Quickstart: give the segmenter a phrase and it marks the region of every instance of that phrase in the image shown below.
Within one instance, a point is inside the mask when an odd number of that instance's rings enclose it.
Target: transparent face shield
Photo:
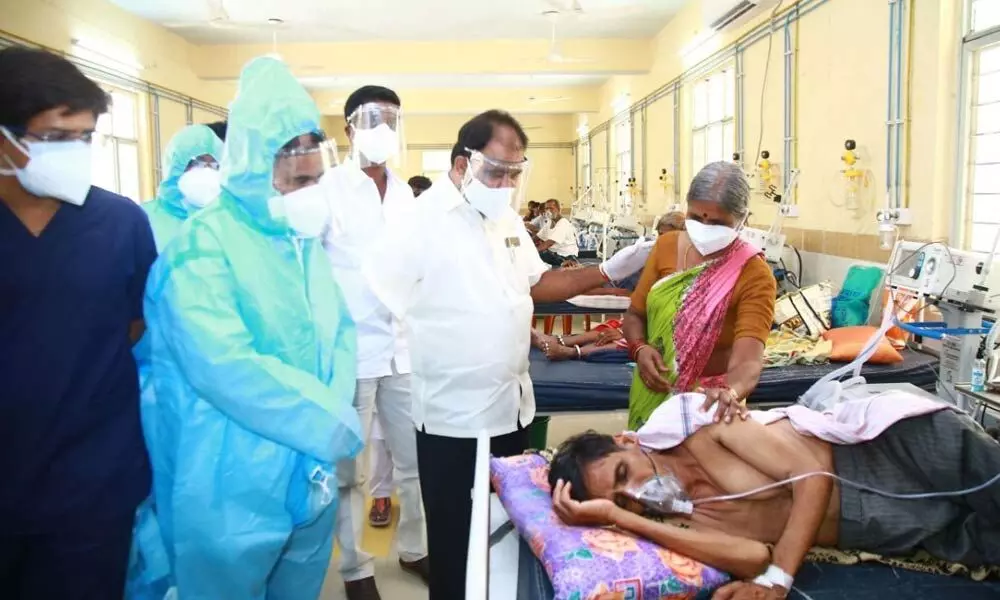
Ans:
[[[302,238],[313,238],[322,234],[330,223],[330,209],[323,187],[318,185],[324,173],[337,165],[336,145],[321,132],[315,132],[297,137],[279,151],[275,158],[272,184],[277,194],[269,201],[269,211],[275,219],[284,220],[295,235]]]
[[[281,196],[317,184],[324,173],[338,165],[336,146],[334,141],[327,138],[322,131],[299,136],[280,150],[275,158],[272,185]]]
[[[516,161],[507,161],[489,157],[479,151],[468,150],[470,154],[462,185],[462,192],[468,202],[490,220],[499,218],[508,206],[515,212],[519,211],[526,195],[531,166],[527,159]]]
[[[365,167],[388,164],[397,169],[404,167],[405,151],[405,141],[402,111],[398,106],[380,102],[362,104],[347,118],[348,130],[351,140],[351,158],[363,168]]]

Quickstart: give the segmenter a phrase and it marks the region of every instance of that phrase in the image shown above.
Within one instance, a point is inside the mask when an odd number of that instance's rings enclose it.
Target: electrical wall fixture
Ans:
[[[777,162],[771,161],[769,150],[763,150],[760,154],[760,159],[757,163],[753,174],[755,179],[755,191],[767,199],[776,202],[781,202],[781,175],[780,166]]]
[[[863,159],[862,152],[854,139],[846,139],[844,145],[844,151],[841,155],[840,159],[843,164],[842,168],[839,172],[840,198],[833,200],[833,206],[851,211],[857,219],[869,203],[874,190],[872,171],[866,167],[867,160]]]
[[[891,250],[895,244],[899,227],[908,226],[912,224],[912,217],[909,208],[892,208],[880,210],[876,214],[876,221],[878,225],[878,233],[880,249],[885,250]]]

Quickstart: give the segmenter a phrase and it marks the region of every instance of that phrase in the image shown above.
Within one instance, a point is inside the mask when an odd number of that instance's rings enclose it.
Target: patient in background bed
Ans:
[[[543,351],[548,359],[552,361],[571,360],[587,360],[596,356],[612,353],[618,353],[622,355],[622,362],[627,362],[627,347],[621,329],[621,320],[611,319],[597,326],[594,330],[570,336],[548,335],[535,329],[531,331],[532,346]]]
[[[969,417],[942,404],[902,392],[889,393],[841,403],[829,413],[819,413],[800,406],[742,414],[731,422],[714,422],[712,413],[704,412],[705,395],[684,393],[659,406],[639,432],[613,437],[588,431],[564,442],[553,459],[549,473],[555,512],[570,525],[613,525],[749,581],[772,565],[793,576],[813,545],[868,551],[891,556],[910,555],[921,548],[937,558],[970,566],[1000,564],[1000,483],[966,496],[916,500],[890,499],[840,484],[825,476],[811,477],[740,500],[698,504],[699,499],[741,493],[802,474],[825,471],[880,490],[907,494],[962,490],[981,485],[1000,473],[1000,446]],[[672,478],[695,504],[693,514],[661,523],[634,514],[641,510],[631,493],[655,477]],[[716,599],[782,598],[787,591],[741,580],[717,592]]]
[[[532,345],[545,353],[548,359],[553,361],[570,360],[587,360],[596,356],[606,358],[613,353],[622,353],[621,362],[627,362],[627,344],[622,333],[620,320],[612,319],[598,326],[592,331],[570,336],[554,336],[532,329]],[[630,295],[635,287],[642,272],[638,272],[631,277],[616,284],[608,283],[583,295]],[[677,212],[670,212],[660,218],[655,225],[658,235],[673,231],[684,230],[685,213]],[[575,260],[564,261],[561,268],[579,268],[582,266]]]

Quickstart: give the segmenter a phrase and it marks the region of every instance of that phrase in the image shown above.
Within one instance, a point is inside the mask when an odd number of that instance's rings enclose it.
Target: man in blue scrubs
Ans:
[[[13,48],[0,51],[0,474],[0,599],[88,599],[121,597],[136,506],[149,492],[150,476],[139,417],[137,372],[131,349],[143,332],[142,299],[147,274],[157,254],[146,214],[132,201],[91,185],[91,140],[98,116],[108,110],[108,96],[65,59],[43,51]]]

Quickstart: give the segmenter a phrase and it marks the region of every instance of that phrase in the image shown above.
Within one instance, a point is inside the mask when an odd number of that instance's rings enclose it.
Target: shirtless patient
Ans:
[[[618,527],[743,579],[722,589],[713,597],[731,600],[784,598],[788,590],[776,585],[770,588],[750,582],[772,565],[793,577],[813,545],[868,551],[888,555],[908,555],[920,548],[939,558],[969,565],[1000,564],[1000,482],[976,494],[941,499],[893,500],[840,485],[829,477],[813,477],[742,500],[697,505],[698,499],[743,492],[805,473],[825,470],[884,491],[911,493],[961,490],[982,484],[1000,472],[1000,445],[965,414],[947,409],[896,420],[870,441],[851,445],[829,443],[795,430],[787,417],[766,425],[752,418],[712,424],[711,416],[698,428],[686,427],[673,443],[656,445],[664,450],[648,450],[649,432],[641,431],[613,437],[588,431],[564,442],[553,459],[550,472],[555,510],[566,523]],[[661,524],[634,513],[641,510],[625,491],[637,488],[656,474],[675,476],[695,506],[691,516]],[[681,410],[672,404],[670,417],[679,422]],[[673,398],[656,410],[660,411],[680,398]],[[685,410],[700,411],[700,402]],[[805,415],[815,420],[818,412]],[[765,544],[774,544],[773,554]]]

